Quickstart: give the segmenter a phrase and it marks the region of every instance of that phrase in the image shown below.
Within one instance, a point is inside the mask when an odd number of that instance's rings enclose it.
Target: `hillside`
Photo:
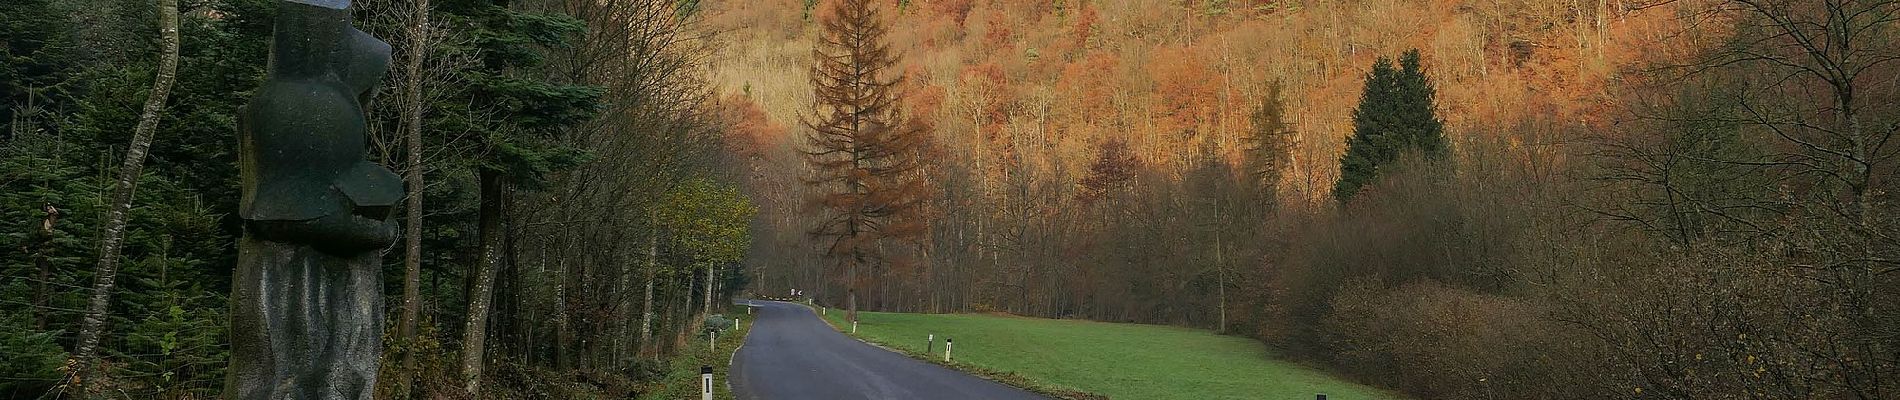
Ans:
[[[1418,398],[1625,398],[1664,393],[1680,396],[1852,397],[1885,390],[1868,380],[1900,373],[1883,338],[1900,320],[1869,314],[1869,305],[1900,301],[1873,288],[1892,283],[1894,198],[1900,94],[1885,83],[1900,75],[1900,37],[1893,25],[1900,1],[1614,1],[904,0],[875,2],[889,34],[872,37],[895,56],[904,118],[927,125],[928,148],[914,150],[919,170],[877,178],[918,183],[925,192],[913,215],[871,219],[902,228],[897,235],[838,238],[819,235],[862,196],[814,181],[827,157],[814,155],[808,123],[839,101],[813,95],[812,69],[817,41],[836,1],[730,0],[700,3],[724,40],[711,76],[737,129],[726,145],[744,160],[743,186],[761,208],[748,260],[763,294],[799,289],[828,304],[856,303],[866,310],[937,313],[1001,312],[1028,316],[1184,326],[1261,339],[1279,353]]]
[[[892,21],[891,46],[903,51],[915,112],[935,122],[937,137],[954,157],[997,166],[985,172],[989,184],[998,184],[1019,167],[1040,179],[1073,180],[1094,157],[1096,144],[1108,139],[1127,140],[1143,162],[1179,170],[1204,146],[1213,146],[1223,157],[1238,158],[1250,111],[1274,81],[1282,82],[1298,142],[1284,198],[1314,202],[1321,200],[1334,179],[1364,75],[1377,58],[1417,47],[1439,89],[1439,105],[1455,141],[1515,140],[1496,130],[1532,120],[1606,124],[1610,86],[1640,55],[1656,53],[1647,36],[1671,32],[1663,12],[1630,10],[1630,3],[1507,0],[1306,2],[1240,1],[1021,1],[907,0]],[[813,25],[801,0],[729,0],[706,2],[711,24],[724,27],[731,42],[721,53],[714,77],[725,93],[740,94],[761,106],[774,124],[793,127],[812,101],[807,84]]]

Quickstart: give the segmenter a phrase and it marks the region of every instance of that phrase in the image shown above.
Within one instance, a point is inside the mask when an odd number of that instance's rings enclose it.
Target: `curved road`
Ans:
[[[730,379],[736,398],[744,400],[813,399],[895,399],[913,400],[958,399],[1045,399],[1032,393],[925,362],[859,342],[838,332],[822,321],[809,308],[791,303],[751,301],[758,309],[751,331],[734,359]]]

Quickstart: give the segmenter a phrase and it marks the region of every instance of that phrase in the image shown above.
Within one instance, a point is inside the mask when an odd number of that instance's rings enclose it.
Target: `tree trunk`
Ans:
[[[619,255],[614,259],[619,268],[619,280],[615,287],[615,296],[619,301],[615,308],[614,317],[615,323],[613,331],[612,364],[614,368],[628,368],[634,358],[627,353],[631,347],[626,343],[631,337],[633,325],[631,315],[633,304],[632,298],[629,294],[634,290],[632,286],[634,270],[632,266],[630,254],[623,247],[617,251]]]
[[[705,301],[703,305],[703,315],[708,316],[712,315],[713,295],[715,283],[714,277],[715,273],[714,269],[716,264],[709,262],[706,265],[706,273],[707,281],[705,285]]]
[[[654,316],[653,307],[654,290],[657,277],[657,234],[650,234],[646,253],[644,293],[642,303],[642,315],[639,329],[638,344],[641,353],[650,349],[650,341]]]
[[[397,399],[409,399],[418,357],[413,350],[417,341],[419,308],[421,303],[420,290],[423,176],[422,112],[423,114],[421,69],[426,53],[425,49],[429,30],[429,0],[414,0],[408,35],[408,53],[404,61],[404,124],[406,140],[406,167],[404,175],[406,193],[405,210],[405,250],[403,290],[397,335],[398,341],[405,346],[401,356],[401,367],[396,378]]]
[[[490,295],[490,336],[496,339],[491,351],[495,351],[507,358],[532,363],[530,356],[523,349],[525,330],[520,311],[525,305],[522,275],[513,255],[516,247],[513,233],[504,228],[498,232],[502,235],[499,260],[495,267],[496,281]],[[501,217],[505,222],[508,217],[504,212]]]
[[[479,233],[481,243],[481,258],[476,265],[474,286],[470,289],[467,322],[464,332],[461,366],[464,388],[471,396],[479,397],[479,388],[485,360],[485,343],[488,320],[497,270],[499,266],[502,247],[501,217],[503,185],[499,171],[484,169],[480,172],[480,188]]]
[[[1223,244],[1221,232],[1217,232],[1215,236],[1216,241],[1215,256],[1217,279],[1218,316],[1216,333],[1227,333],[1227,316],[1226,277],[1227,271],[1223,255]]]
[[[858,322],[857,289],[857,272],[858,264],[862,262],[862,258],[857,256],[847,268],[846,275],[846,294],[847,312],[846,319],[850,322]]]
[[[111,292],[114,288],[127,217],[149,148],[176,77],[180,44],[178,7],[175,0],[156,0],[162,46],[160,63],[152,89],[145,104],[124,158],[120,174],[112,189],[104,226],[93,292],[83,319],[74,355],[77,366],[73,372],[73,384],[83,394],[96,362],[98,348],[110,302]]]
[[[558,278],[552,279],[555,285],[556,332],[555,337],[556,343],[554,347],[555,355],[555,365],[558,370],[566,370],[571,364],[571,353],[568,349],[572,344],[572,338],[570,332],[570,323],[568,315],[568,305],[572,303],[570,289],[567,282],[571,276],[568,267],[567,257],[563,255],[556,261]]]

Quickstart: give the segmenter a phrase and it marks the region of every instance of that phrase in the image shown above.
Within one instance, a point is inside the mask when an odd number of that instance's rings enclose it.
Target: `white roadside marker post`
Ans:
[[[709,336],[709,350],[716,350],[717,330],[711,332]]]
[[[701,374],[702,391],[701,396],[702,400],[713,400],[713,368],[710,366],[703,366],[700,370]]]
[[[934,352],[934,333],[928,335],[927,338],[926,354],[930,354],[930,353]]]
[[[858,321],[853,321],[852,324],[852,333],[855,334],[858,332]]]
[[[951,361],[951,353],[953,346],[953,339],[946,337],[946,346],[944,356],[944,360],[946,363]]]

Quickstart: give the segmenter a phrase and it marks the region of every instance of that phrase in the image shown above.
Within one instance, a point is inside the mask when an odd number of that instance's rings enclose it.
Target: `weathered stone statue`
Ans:
[[[367,137],[363,105],[388,69],[390,46],[350,26],[350,0],[289,0],[281,2],[275,25],[266,81],[240,113],[241,217],[246,221],[232,293],[232,355],[225,397],[236,399],[372,399],[383,333],[380,252],[395,240],[395,230],[387,215],[403,194],[399,177],[365,158]]]

